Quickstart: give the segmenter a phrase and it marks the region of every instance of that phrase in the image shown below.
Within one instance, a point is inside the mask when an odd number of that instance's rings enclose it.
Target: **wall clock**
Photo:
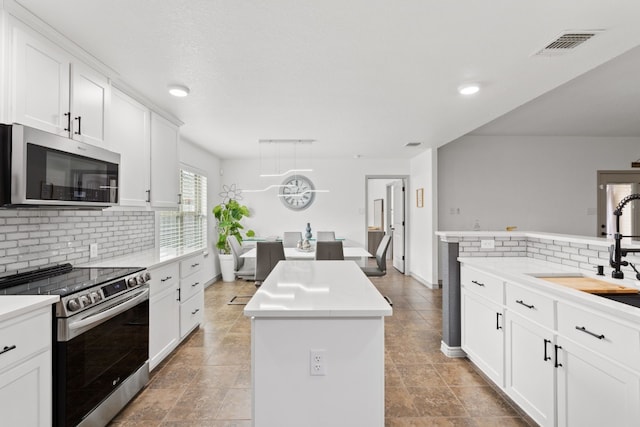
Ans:
[[[303,210],[309,207],[313,202],[315,198],[315,187],[309,178],[299,175],[293,175],[286,178],[283,182],[283,187],[280,187],[279,196],[283,204],[288,208],[297,211]]]

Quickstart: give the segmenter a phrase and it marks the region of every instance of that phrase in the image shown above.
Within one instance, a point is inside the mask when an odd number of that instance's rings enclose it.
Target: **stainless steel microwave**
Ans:
[[[57,135],[21,125],[4,125],[0,126],[0,206],[5,208],[18,207],[50,207],[103,208],[119,204],[119,171],[120,155],[98,147]]]

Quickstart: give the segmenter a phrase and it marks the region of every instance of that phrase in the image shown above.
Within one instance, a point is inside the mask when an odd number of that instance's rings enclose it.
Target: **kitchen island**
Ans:
[[[392,308],[353,261],[281,261],[275,268],[246,306],[244,312],[245,316],[251,317],[252,341],[253,426],[344,426],[363,425],[375,427],[384,425],[384,317],[392,314]]]

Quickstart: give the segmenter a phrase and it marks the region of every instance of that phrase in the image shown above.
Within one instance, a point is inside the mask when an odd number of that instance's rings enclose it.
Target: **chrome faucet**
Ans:
[[[623,207],[628,203],[634,200],[640,200],[640,193],[636,194],[632,194],[622,199],[613,212],[616,217],[616,231],[614,235],[615,244],[610,247],[610,266],[614,269],[612,272],[612,278],[620,279],[624,278],[624,274],[621,270],[621,267],[630,265],[636,273],[636,278],[640,281],[640,274],[633,264],[621,259],[629,253],[640,253],[640,249],[626,249],[621,247],[621,240],[626,237],[637,238],[640,236],[623,236],[620,232],[620,217],[622,214]]]

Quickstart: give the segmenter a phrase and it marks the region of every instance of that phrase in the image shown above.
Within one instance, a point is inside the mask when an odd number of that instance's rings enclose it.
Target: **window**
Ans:
[[[180,185],[181,203],[178,211],[160,211],[160,249],[198,249],[205,248],[206,244],[207,222],[207,177],[188,170],[180,169]]]

